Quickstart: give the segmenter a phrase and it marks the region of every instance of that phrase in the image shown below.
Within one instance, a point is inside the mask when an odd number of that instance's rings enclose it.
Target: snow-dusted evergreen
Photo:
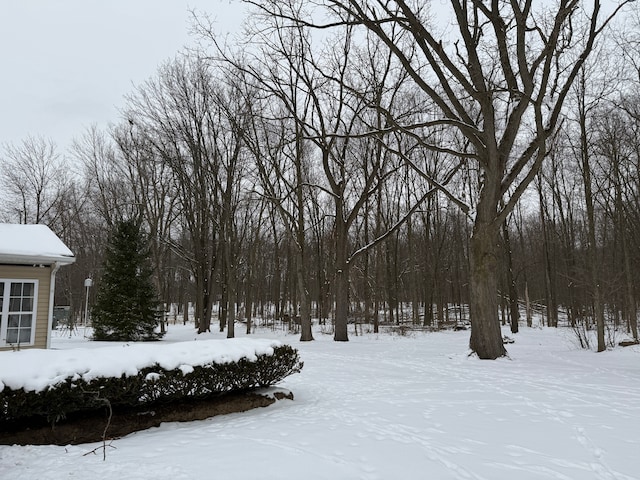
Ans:
[[[152,270],[149,260],[149,249],[146,238],[138,221],[131,219],[118,222],[107,248],[103,268],[102,279],[99,285],[96,302],[92,310],[92,320],[95,340],[130,341],[161,339],[162,334],[156,331],[160,318],[160,314],[152,279]]]

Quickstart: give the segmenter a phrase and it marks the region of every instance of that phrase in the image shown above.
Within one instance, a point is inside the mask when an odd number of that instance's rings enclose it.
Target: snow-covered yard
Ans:
[[[523,329],[508,348],[511,358],[485,362],[467,356],[468,332],[419,333],[408,337],[378,335],[352,336],[349,343],[334,343],[330,336],[315,332],[316,342],[300,343],[295,336],[260,330],[255,337],[276,338],[299,349],[305,365],[301,374],[291,376],[280,386],[293,390],[295,401],[284,400],[266,408],[190,423],[173,423],[117,439],[104,462],[101,455],[84,455],[100,444],[72,446],[0,446],[0,477],[33,480],[72,478],[89,479],[356,479],[484,479],[488,480],[573,479],[637,480],[640,476],[640,346],[599,353],[577,350],[569,330]],[[80,336],[54,338],[53,348],[100,347],[106,345],[87,341]],[[195,339],[192,328],[172,325],[163,343]],[[222,338],[216,333],[205,338]]]

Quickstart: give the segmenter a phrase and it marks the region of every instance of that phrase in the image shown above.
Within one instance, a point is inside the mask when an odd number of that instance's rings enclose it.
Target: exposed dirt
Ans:
[[[124,436],[130,433],[158,426],[163,422],[182,422],[200,420],[219,415],[246,411],[255,408],[268,406],[282,399],[293,399],[293,393],[286,391],[277,391],[270,394],[264,394],[253,392],[226,395],[210,399],[154,406],[143,410],[129,411],[114,410],[110,422],[108,408],[98,411],[86,412],[69,417],[53,426],[43,425],[41,421],[32,421],[28,425],[22,424],[0,430],[0,444],[39,445],[49,444],[62,445],[89,443],[103,440],[103,436],[108,440]]]

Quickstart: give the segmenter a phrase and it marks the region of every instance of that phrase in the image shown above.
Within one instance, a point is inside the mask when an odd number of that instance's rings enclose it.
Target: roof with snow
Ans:
[[[51,264],[55,263],[70,264],[75,261],[75,257],[69,248],[45,225],[0,224],[0,263],[9,264]]]

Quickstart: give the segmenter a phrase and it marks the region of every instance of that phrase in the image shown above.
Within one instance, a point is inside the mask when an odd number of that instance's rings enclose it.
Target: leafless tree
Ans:
[[[169,167],[179,202],[181,218],[187,244],[173,243],[174,250],[188,262],[196,287],[196,312],[198,332],[209,331],[212,310],[214,275],[218,259],[218,246],[220,226],[215,217],[220,211],[222,202],[218,177],[222,160],[218,154],[216,142],[219,127],[213,108],[215,104],[215,82],[206,63],[197,59],[177,59],[161,67],[156,78],[149,80],[129,96],[125,114],[127,121],[139,132],[145,135],[145,141],[152,145],[155,155]]]
[[[422,147],[450,151],[464,162],[475,162],[482,172],[481,187],[473,217],[474,225],[470,243],[470,308],[472,323],[470,347],[481,358],[493,359],[505,355],[497,313],[498,240],[501,226],[537,173],[546,155],[548,141],[555,131],[566,99],[582,65],[611,18],[629,2],[623,2],[610,14],[603,15],[601,3],[596,0],[589,12],[581,8],[579,0],[562,0],[553,6],[536,4],[532,1],[518,2],[450,1],[446,13],[455,26],[449,29],[440,28],[429,15],[431,3],[381,0],[373,2],[358,0],[327,0],[320,3],[334,18],[323,25],[309,17],[302,18],[291,11],[282,12],[278,2],[256,2],[258,7],[297,22],[322,28],[362,26],[379,37],[398,60],[417,88],[430,98],[436,107],[418,126],[449,126],[467,141],[461,150],[448,143],[432,145],[424,142]],[[391,127],[411,134],[418,124],[391,117]],[[407,34],[398,39],[395,34],[398,28]]]
[[[109,229],[124,218],[128,218],[135,214],[139,207],[136,203],[130,186],[126,181],[125,167],[119,160],[115,151],[115,147],[108,135],[95,126],[91,126],[78,138],[72,143],[72,154],[82,169],[82,175],[85,183],[84,190],[90,203],[91,213],[99,216]]]
[[[4,192],[7,197],[3,206],[3,210],[8,219],[17,219],[19,223],[55,223],[58,213],[57,204],[63,195],[72,178],[64,161],[57,151],[56,146],[51,140],[47,140],[42,137],[28,137],[17,145],[6,145],[2,154],[2,168],[0,179],[4,185]]]
[[[126,121],[112,129],[111,135],[117,147],[117,155],[122,163],[122,170],[132,195],[132,200],[138,207],[139,214],[148,233],[150,253],[154,270],[154,281],[156,290],[167,306],[171,302],[175,279],[175,269],[172,265],[172,256],[171,247],[175,230],[174,225],[178,212],[177,197],[169,166],[159,158],[145,135],[135,129],[135,125]],[[164,321],[160,325],[164,329]]]
[[[373,124],[379,130],[386,119],[382,111],[390,109],[394,99],[393,89],[399,87],[405,77],[393,78],[390,54],[381,63],[371,56],[371,50],[352,57],[352,36],[350,32],[337,34],[331,48],[313,49],[308,28],[300,26],[292,28],[278,16],[270,16],[271,22],[260,31],[260,44],[266,46],[257,57],[236,59],[217,43],[215,35],[207,23],[200,22],[201,33],[214,42],[216,54],[221,57],[260,94],[273,96],[278,100],[277,107],[271,109],[272,126],[261,130],[268,133],[253,139],[252,147],[267,196],[274,200],[298,252],[297,265],[304,339],[311,338],[309,295],[304,272],[306,243],[305,190],[315,190],[314,195],[324,195],[333,202],[334,272],[332,282],[335,298],[335,341],[346,341],[349,306],[349,270],[352,260],[373,247],[374,243],[351,249],[350,234],[368,200],[390,175],[390,159],[396,155],[383,149],[379,137],[367,133]],[[349,86],[353,81],[370,88],[367,94],[359,95]],[[383,107],[362,116],[371,97]],[[322,178],[313,183],[308,174],[315,164]],[[260,105],[260,112],[254,108],[253,118],[270,111],[268,102]],[[277,143],[273,146],[273,132],[284,132],[285,137],[276,136]],[[402,222],[391,227],[396,230]],[[373,242],[384,240],[384,235]],[[297,8],[292,2],[288,7]]]

